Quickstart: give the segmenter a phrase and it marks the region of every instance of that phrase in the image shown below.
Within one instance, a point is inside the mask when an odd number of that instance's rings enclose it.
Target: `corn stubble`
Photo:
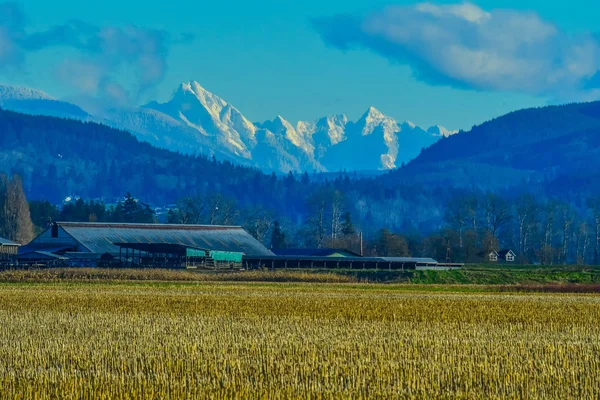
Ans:
[[[600,398],[600,296],[586,295],[437,294],[333,285],[268,286],[206,284],[164,286],[132,284],[79,284],[3,285],[0,289],[0,390],[3,398],[22,399],[80,398],[99,399],[243,398]]]

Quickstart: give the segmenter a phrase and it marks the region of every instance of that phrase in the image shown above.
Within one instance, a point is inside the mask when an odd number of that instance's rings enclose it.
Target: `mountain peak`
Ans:
[[[371,105],[363,116],[363,118],[381,119],[385,118],[385,115],[380,111],[374,107],[372,106]]]
[[[282,116],[278,114],[275,118],[274,121],[276,121],[283,124],[289,124],[289,122]]]

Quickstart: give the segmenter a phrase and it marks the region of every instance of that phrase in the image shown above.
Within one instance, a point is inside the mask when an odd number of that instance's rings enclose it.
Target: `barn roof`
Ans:
[[[19,244],[4,238],[0,237],[0,245],[15,246],[19,246]]]
[[[114,243],[150,243],[177,244],[185,246],[221,251],[241,252],[251,256],[274,255],[240,226],[177,225],[157,224],[94,223],[57,222],[57,224],[69,235],[92,253],[119,253],[119,247]]]

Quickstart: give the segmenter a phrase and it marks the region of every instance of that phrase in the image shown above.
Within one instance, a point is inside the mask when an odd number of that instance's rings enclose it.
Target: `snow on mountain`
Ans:
[[[221,159],[229,159],[247,165],[240,159],[232,158],[232,155],[223,148],[214,145],[214,141],[210,138],[170,116],[156,110],[148,108],[133,108],[131,109],[114,109],[107,112],[101,122],[110,126],[132,132],[139,140],[147,142],[155,146],[187,154],[196,154],[200,153],[211,156],[215,156]]]
[[[328,149],[340,143],[346,139],[345,133],[348,122],[348,118],[342,114],[320,118],[312,127],[312,139],[315,150],[315,157],[318,161],[326,157]]]
[[[22,87],[0,85],[0,104],[6,101],[19,100],[56,100],[44,92],[40,90]]]
[[[0,107],[7,110],[33,115],[40,115],[75,119],[86,120],[90,117],[88,113],[76,105],[53,98],[44,92],[39,90],[21,87],[4,86],[0,85]]]
[[[285,137],[291,143],[298,148],[297,150],[312,156],[314,152],[314,147],[312,143],[311,136],[315,128],[310,124],[302,121],[298,123],[296,127],[295,127],[288,121],[279,115],[273,120],[264,122],[263,124],[257,124],[258,127],[268,130],[274,134]]]
[[[153,102],[143,107],[147,109],[152,109],[163,113],[204,135],[216,141],[218,145],[224,147],[236,156],[247,159],[252,159],[250,150],[256,143],[255,135],[256,127],[250,122],[235,108],[219,97],[209,92],[196,82],[191,82],[180,86],[170,101],[166,103]]]
[[[448,137],[458,133],[460,131],[456,130],[449,130],[440,125],[436,125],[429,128],[428,128],[427,132],[435,137]]]
[[[323,132],[328,140],[324,140],[323,142],[328,142],[329,145],[335,145],[341,142],[345,139],[345,132],[346,126],[349,121],[346,115],[342,114],[330,116],[321,119],[317,121],[315,128],[315,135]]]
[[[369,108],[358,121],[352,122],[343,114],[328,116],[313,122],[300,121],[294,124],[279,115],[271,121],[254,124],[232,105],[204,88],[197,82],[193,81],[179,86],[170,100],[164,103],[152,102],[139,108],[107,110],[103,115],[91,116],[75,105],[56,100],[43,92],[32,89],[0,86],[0,107],[25,113],[92,120],[130,131],[140,140],[148,142],[158,147],[189,154],[204,154],[241,164],[277,172],[300,171],[381,170],[393,169],[416,158],[421,151],[441,139],[458,133],[436,125],[425,130],[408,121],[401,123],[373,107]]]

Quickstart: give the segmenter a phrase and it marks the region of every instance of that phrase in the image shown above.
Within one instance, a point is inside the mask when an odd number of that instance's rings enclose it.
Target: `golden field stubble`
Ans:
[[[291,285],[216,284],[156,286],[149,285],[47,284],[42,285],[0,285],[0,392],[2,398],[232,398],[263,397],[274,398],[397,398],[598,398],[600,394],[600,296],[565,295],[431,294],[335,285]]]

